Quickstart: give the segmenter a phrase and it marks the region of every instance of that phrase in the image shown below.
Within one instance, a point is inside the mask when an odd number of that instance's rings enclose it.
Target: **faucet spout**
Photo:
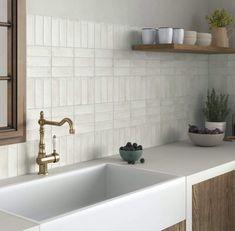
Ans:
[[[59,122],[53,121],[49,121],[44,119],[44,113],[42,110],[40,113],[40,117],[39,124],[42,125],[60,126],[62,126],[66,123],[68,123],[69,127],[69,133],[71,134],[75,134],[75,131],[73,123],[71,119],[69,118],[65,118],[63,119]]]

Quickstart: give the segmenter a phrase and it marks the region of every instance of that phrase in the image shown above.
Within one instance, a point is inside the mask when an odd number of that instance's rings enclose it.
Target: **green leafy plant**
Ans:
[[[225,94],[216,94],[215,88],[210,91],[209,89],[207,95],[207,99],[205,107],[203,111],[206,118],[208,122],[225,122],[226,118],[228,115],[230,111],[230,107],[229,109],[228,104],[229,95]]]
[[[210,15],[206,16],[206,18],[210,26],[210,29],[214,28],[225,27],[230,25],[234,22],[234,18],[228,11],[223,8],[219,9],[217,9]]]

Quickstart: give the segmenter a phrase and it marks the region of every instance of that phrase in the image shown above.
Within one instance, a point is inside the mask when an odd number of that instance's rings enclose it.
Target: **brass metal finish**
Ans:
[[[40,118],[38,122],[40,126],[39,132],[40,132],[39,150],[37,159],[36,160],[36,161],[39,166],[39,175],[48,175],[48,164],[50,163],[54,163],[59,162],[60,158],[59,154],[58,154],[55,149],[52,154],[48,155],[46,155],[44,138],[45,132],[44,126],[47,125],[57,126],[61,126],[68,122],[69,126],[69,133],[71,134],[75,134],[75,130],[73,126],[73,123],[71,119],[67,118],[62,119],[60,122],[50,121],[46,120],[44,117],[44,113],[42,110],[40,113]]]

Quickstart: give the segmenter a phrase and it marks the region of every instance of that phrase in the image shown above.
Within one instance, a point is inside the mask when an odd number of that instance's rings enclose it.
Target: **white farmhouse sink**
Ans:
[[[138,169],[131,166],[122,166],[110,164],[102,164],[89,167],[78,170],[21,183],[0,188],[0,209],[7,212],[32,220],[40,224],[40,231],[73,231],[77,230],[84,231],[130,231],[134,230],[158,231],[185,219],[185,183],[184,178],[178,178],[174,176]]]

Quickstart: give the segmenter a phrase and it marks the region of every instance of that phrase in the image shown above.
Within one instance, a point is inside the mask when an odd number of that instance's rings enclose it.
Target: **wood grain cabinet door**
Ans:
[[[192,210],[193,218],[193,231],[235,231],[235,171],[216,177],[200,183],[193,186],[193,212]]]
[[[186,231],[186,222],[184,221],[180,223],[168,228],[162,231]]]

